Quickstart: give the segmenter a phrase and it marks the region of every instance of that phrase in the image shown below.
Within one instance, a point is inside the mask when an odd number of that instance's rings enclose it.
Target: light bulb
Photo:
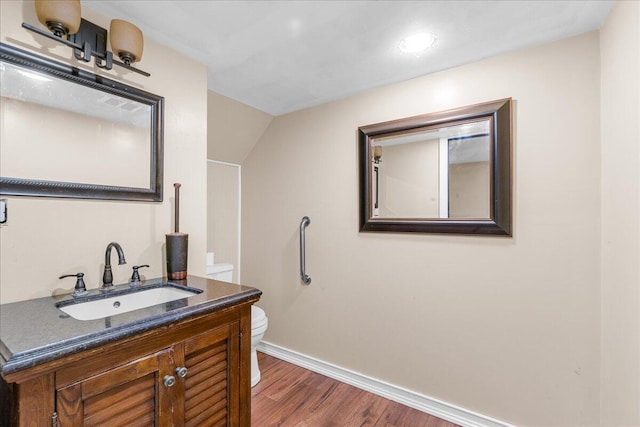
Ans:
[[[400,50],[406,53],[417,53],[425,50],[432,46],[436,40],[436,35],[433,33],[426,33],[425,32],[421,33],[415,34],[404,39],[400,41],[399,48]]]

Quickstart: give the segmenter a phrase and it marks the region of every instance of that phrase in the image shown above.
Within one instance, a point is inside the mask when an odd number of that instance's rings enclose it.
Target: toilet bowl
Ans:
[[[251,307],[251,331],[252,329],[251,338],[251,387],[255,386],[261,379],[261,374],[259,369],[256,348],[262,339],[268,327],[268,320],[264,311],[255,305]]]

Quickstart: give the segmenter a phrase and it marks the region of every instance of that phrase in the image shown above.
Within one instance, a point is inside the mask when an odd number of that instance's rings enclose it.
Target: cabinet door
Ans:
[[[172,405],[175,396],[171,388],[164,385],[164,376],[173,374],[174,349],[166,349],[57,390],[56,399],[56,409],[58,413],[58,419],[60,427],[75,426],[160,426],[173,425],[173,420],[166,418],[172,416]]]
[[[238,323],[232,323],[195,336],[183,342],[180,349],[176,345],[176,351],[182,350],[187,374],[184,378],[184,427],[201,426],[239,426],[239,358],[240,350],[239,327]]]

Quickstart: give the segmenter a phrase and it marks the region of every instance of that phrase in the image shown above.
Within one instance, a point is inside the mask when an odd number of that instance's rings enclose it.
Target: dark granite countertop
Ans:
[[[152,329],[179,321],[192,316],[211,312],[259,297],[262,292],[255,288],[193,276],[189,276],[184,280],[177,281],[164,278],[145,280],[139,288],[156,287],[162,283],[166,283],[200,289],[202,292],[186,298],[96,320],[77,320],[58,309],[55,304],[74,299],[69,295],[54,297],[47,297],[0,305],[0,353],[2,366],[0,372],[4,375],[42,364],[76,352],[93,348]],[[85,298],[99,298],[101,294],[109,296],[112,291],[105,293],[93,288]],[[128,284],[114,286],[114,292],[130,288]]]

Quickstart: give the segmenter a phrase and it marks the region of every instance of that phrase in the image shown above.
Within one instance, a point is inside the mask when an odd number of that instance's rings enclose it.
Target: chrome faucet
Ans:
[[[116,242],[112,242],[107,245],[105,256],[105,263],[102,282],[103,282],[102,288],[108,288],[113,286],[113,278],[110,260],[111,258],[111,252],[112,248],[115,248],[117,252],[119,260],[119,265],[126,264],[126,262],[123,251],[120,245]]]

